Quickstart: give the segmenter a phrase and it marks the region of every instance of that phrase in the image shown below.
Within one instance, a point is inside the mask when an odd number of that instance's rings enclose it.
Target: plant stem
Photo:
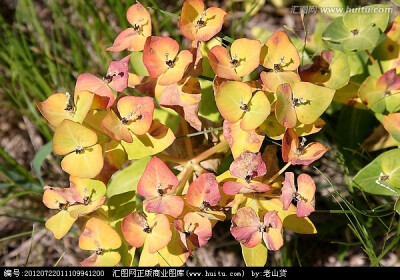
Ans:
[[[161,153],[157,155],[161,160],[178,164],[183,165],[187,163],[187,160],[176,157],[171,155],[163,154],[161,154]]]
[[[201,168],[200,164],[194,164],[193,167],[194,171],[197,175],[207,173],[208,171],[202,167]]]
[[[287,168],[291,166],[291,162],[289,161],[286,165],[277,172],[273,177],[268,180],[267,184],[270,184],[271,183],[284,172]]]
[[[186,138],[183,138],[187,155],[189,159],[193,158],[193,150],[190,138],[184,137]],[[188,126],[184,118],[180,118],[180,122],[183,133],[184,134],[186,135],[190,133],[189,132]]]
[[[190,165],[186,167],[185,168],[185,169],[178,175],[179,183],[175,190],[175,194],[177,195],[181,195],[185,185],[186,185],[186,183],[189,179],[193,172],[193,167],[194,166]]]
[[[382,71],[379,66],[375,59],[373,57],[369,50],[368,49],[364,51],[367,53],[367,54],[369,58],[369,59],[374,66],[377,70],[378,72],[382,74]]]
[[[227,141],[225,140],[198,155],[190,161],[194,164],[197,163],[198,163],[209,157],[214,154],[227,147],[228,145]]]
[[[204,80],[211,81],[211,83],[214,79],[210,77],[202,75],[200,75],[199,78]]]
[[[219,128],[214,128],[210,129],[197,132],[185,135],[179,136],[176,138],[191,137],[201,135],[212,132],[217,131],[219,131],[223,129],[223,127],[217,127]]]
[[[314,214],[315,213],[322,213],[337,214],[350,214],[353,212],[350,210],[315,210]]]

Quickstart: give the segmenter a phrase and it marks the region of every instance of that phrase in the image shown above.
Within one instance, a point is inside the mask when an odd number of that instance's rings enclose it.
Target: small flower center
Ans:
[[[162,185],[161,184],[157,184],[157,191],[160,196],[163,196],[165,193],[163,189],[162,190]]]
[[[298,97],[300,98],[293,98],[293,106],[296,107],[297,107],[303,104],[303,102],[302,97]]]
[[[304,149],[301,145],[300,147],[297,147],[296,150],[296,155],[299,156],[303,154]]]
[[[172,60],[168,60],[165,62],[167,66],[171,68],[174,64],[174,61]]]
[[[127,125],[130,121],[134,121],[141,120],[145,117],[143,115],[139,113],[142,107],[141,105],[138,105],[133,111],[129,113],[127,117],[122,117],[121,120],[122,124]]]
[[[241,104],[240,107],[240,109],[244,111],[248,111],[248,105],[246,104]]]
[[[203,210],[208,210],[210,206],[209,202],[205,201],[204,200],[200,206],[200,210],[205,211]]]
[[[351,32],[353,35],[354,36],[358,35],[359,31],[358,29],[353,29],[355,30],[351,30]]]
[[[70,206],[68,202],[64,203],[59,203],[59,210],[67,210],[69,206]]]
[[[230,60],[230,64],[233,68],[234,67],[238,66],[239,62],[239,60],[238,60],[236,55],[235,54],[232,58],[231,62]]]
[[[293,194],[293,199],[297,202],[301,200],[305,202],[309,201],[308,200],[302,196],[297,192]]]
[[[379,179],[379,181],[387,181],[389,179],[389,175],[388,175],[381,173]]]
[[[88,205],[91,201],[91,198],[89,196],[85,196],[83,200],[84,205]]]
[[[200,28],[205,26],[206,25],[206,21],[202,19],[204,18],[203,17],[207,16],[206,15],[206,12],[204,11],[200,16],[196,23],[196,27]]]
[[[169,59],[169,53],[165,53],[166,60],[165,61],[166,65],[170,68],[174,66],[175,60],[175,59],[173,60]]]
[[[101,255],[103,253],[103,249],[102,248],[98,248],[95,252],[97,255]]]
[[[127,125],[129,123],[129,119],[124,117],[121,119],[122,124]]]
[[[325,75],[324,76],[330,73],[330,70],[328,69],[321,69],[320,71],[321,75]]]
[[[152,230],[147,224],[143,229],[144,232],[149,234],[149,232],[150,234]]]
[[[124,72],[120,72],[117,71],[108,73],[107,74],[103,79],[105,82],[110,83],[113,81],[114,77],[120,76],[121,78],[124,77]]]
[[[240,102],[240,109],[244,111],[248,111],[249,110],[249,106],[243,102],[243,99],[241,99]]]
[[[133,26],[134,31],[137,32],[140,30],[140,25],[139,25],[135,23]]]
[[[75,153],[78,154],[82,154],[84,150],[82,146],[77,146],[75,149]]]
[[[75,107],[72,103],[71,101],[71,97],[69,93],[70,92],[66,92],[65,94],[67,98],[66,102],[66,106],[64,110],[70,113],[73,113],[75,109]]]

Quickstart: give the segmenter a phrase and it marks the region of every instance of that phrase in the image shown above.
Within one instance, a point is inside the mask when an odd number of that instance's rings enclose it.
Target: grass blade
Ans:
[[[43,186],[45,185],[45,184],[41,175],[41,168],[48,155],[53,151],[52,141],[50,141],[41,148],[35,155],[32,162],[32,167],[35,174]]]

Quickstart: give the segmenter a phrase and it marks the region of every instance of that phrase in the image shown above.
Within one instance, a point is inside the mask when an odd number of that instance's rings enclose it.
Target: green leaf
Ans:
[[[393,138],[393,139],[399,143],[400,143],[400,113],[392,113],[394,114],[384,115],[382,118],[382,122],[385,128]]]
[[[251,248],[245,247],[245,246],[241,244],[243,258],[247,267],[251,266],[258,267],[262,267],[266,264],[267,259],[268,250],[262,241],[260,244],[255,247]]]
[[[382,73],[386,72],[392,68],[396,68],[396,64],[398,60],[398,54],[400,49],[400,45],[386,36],[387,35],[383,34],[381,36],[383,40],[375,47],[372,53],[373,58],[375,59],[379,66],[379,71],[372,63],[368,63],[368,72],[372,77],[378,78]]]
[[[263,212],[261,213],[265,214],[269,211],[277,211],[280,219],[282,220],[284,228],[300,234],[316,234],[317,231],[314,225],[308,217],[297,217],[297,209],[292,203],[288,210],[283,210],[283,205],[280,199],[274,198],[272,199],[259,199],[259,204],[261,207]]]
[[[302,103],[298,106],[295,107],[297,118],[301,123],[306,124],[310,124],[315,122],[323,113],[327,109],[331,102],[335,93],[335,90],[328,88],[315,85],[311,83],[305,82],[297,82],[293,87],[293,97],[300,99]]]
[[[144,65],[142,58],[143,58],[143,53],[141,52],[132,52],[130,62],[130,71],[138,75],[139,76],[147,76],[149,75],[147,69]]]
[[[321,11],[321,8],[328,8],[327,11],[330,11],[331,7],[336,8],[341,8],[346,9],[345,2],[344,0],[310,0],[310,3],[314,5],[319,7]],[[337,17],[341,14],[333,12],[332,12],[328,12],[323,14],[332,17]],[[331,10],[335,11],[335,9],[333,9]]]
[[[140,256],[138,267],[148,267],[155,266],[159,264],[158,259],[158,252],[151,254],[148,251],[148,242],[144,242]]]
[[[366,192],[377,195],[400,196],[400,149],[392,149],[380,155],[376,158],[369,164],[357,173],[353,180],[353,184],[357,187]]]
[[[346,85],[349,81],[350,77],[350,68],[348,62],[347,55],[342,52],[338,51],[335,51],[331,62],[330,69],[332,74],[331,74],[329,79],[325,84],[325,86],[334,89],[339,89]]]
[[[373,22],[380,30],[381,32],[385,31],[388,25],[390,14],[391,13],[385,12],[390,10],[391,9],[390,4],[377,4],[373,5],[370,5],[366,7],[370,8],[372,12],[374,9],[381,10],[381,12],[368,13],[367,15],[369,22]]]
[[[128,143],[122,140],[121,144],[124,148],[127,154],[129,160],[135,159],[139,159],[144,157],[156,154],[161,152],[170,146],[175,140],[175,136],[171,129],[155,120],[154,120],[149,132],[143,135],[136,135],[132,134],[133,139],[133,143]]]
[[[377,43],[381,32],[384,28],[380,30],[385,24],[385,20],[388,14],[381,14],[384,16],[372,15],[368,13],[346,13],[343,17],[339,17],[332,21],[323,34],[323,39],[330,48],[348,52],[351,51],[362,51],[374,47]]]
[[[207,119],[213,122],[218,122],[222,119],[221,118],[220,114],[216,105],[213,90],[213,84],[212,82],[201,79],[200,78],[200,82],[202,90],[202,96],[199,107],[199,111],[198,115]]]
[[[53,150],[52,140],[42,147],[41,148],[35,155],[32,161],[32,168],[35,174],[39,180],[43,187],[45,184],[41,175],[41,168],[46,158]]]
[[[342,145],[347,148],[358,148],[360,145],[373,131],[374,126],[377,122],[374,116],[369,111],[346,106],[339,112],[339,117],[338,124],[336,129],[340,138]]]
[[[163,124],[169,127],[172,131],[176,132],[178,130],[180,119],[179,115],[174,111],[171,109],[162,107],[160,108],[155,108],[154,111],[153,119],[158,121]]]
[[[130,245],[123,239],[125,238],[121,238],[122,240],[122,244],[117,250],[117,252],[121,254],[121,259],[120,261],[121,265],[125,267],[132,267],[135,261],[134,257],[135,255],[136,249],[137,248],[133,247],[129,250]],[[112,225],[115,230],[117,231],[120,236],[120,237],[124,237],[121,231],[121,220],[119,220],[114,224]]]
[[[111,197],[133,191],[136,191],[137,184],[141,177],[148,162],[150,161],[151,157],[146,157],[141,159],[133,161],[130,165],[114,174],[110,182],[107,187],[107,198],[110,199]]]
[[[132,212],[136,209],[136,191],[138,182],[140,179],[148,162],[150,161],[150,157],[146,157],[139,160],[134,161],[131,165],[117,172],[113,177],[107,188],[108,205],[110,213],[111,219],[115,221],[121,219],[128,214]]]
[[[365,104],[372,110],[376,113],[384,114],[386,110],[390,113],[398,111],[400,107],[400,97],[399,90],[393,90],[389,91],[389,95],[382,87],[382,85],[378,87],[379,80],[378,80],[370,75],[362,84],[359,90],[359,96],[363,103]]]
[[[157,252],[158,256],[158,261],[160,265],[160,266],[164,267],[169,266],[175,267],[179,267],[184,265],[187,259],[188,255],[186,252],[186,248],[183,245],[178,232],[175,230],[172,231],[173,235],[172,238],[167,247],[165,247]]]
[[[348,63],[350,70],[350,76],[352,77],[356,75],[358,75],[364,77],[363,79],[364,81],[367,74],[368,74],[365,66],[368,62],[369,59],[367,54],[364,52],[355,52],[353,53],[346,53],[348,59]]]

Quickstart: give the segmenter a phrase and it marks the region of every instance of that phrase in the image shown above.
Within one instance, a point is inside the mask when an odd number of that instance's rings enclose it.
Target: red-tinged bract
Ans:
[[[147,165],[145,170],[138,184],[137,190],[140,195],[146,198],[144,205],[146,211],[156,213],[169,215],[175,218],[181,214],[184,206],[184,202],[182,198],[170,193],[178,186],[178,180],[174,174],[170,170],[163,161],[156,157],[153,157]]]
[[[302,174],[298,176],[297,180],[298,190],[296,191],[294,180],[294,173],[290,172],[285,172],[285,180],[283,184],[282,191],[281,199],[283,204],[283,209],[285,210],[289,209],[290,204],[294,199],[297,203],[297,217],[305,217],[310,215],[315,209],[315,194],[316,188],[315,184],[313,180],[310,176],[306,174]]]
[[[204,4],[202,0],[186,0],[183,5],[183,6],[179,21],[179,25],[181,33],[188,39],[192,41],[196,40],[202,42],[210,40],[213,37],[221,30],[227,13],[223,10],[219,8],[215,7],[211,7],[205,10]]]
[[[240,242],[245,246],[251,248],[257,246],[263,240],[269,250],[277,251],[283,245],[282,226],[282,222],[277,214],[277,211],[269,211],[263,218],[263,222],[261,222],[256,213],[252,208],[246,206],[239,209],[232,218],[232,223],[231,232],[235,239]]]
[[[142,51],[147,37],[151,36],[152,30],[151,17],[148,11],[142,4],[137,1],[137,3],[131,6],[126,13],[126,17],[128,21],[132,26],[126,29],[119,34],[111,47],[107,48],[107,51],[118,52],[125,50],[134,51]]]

